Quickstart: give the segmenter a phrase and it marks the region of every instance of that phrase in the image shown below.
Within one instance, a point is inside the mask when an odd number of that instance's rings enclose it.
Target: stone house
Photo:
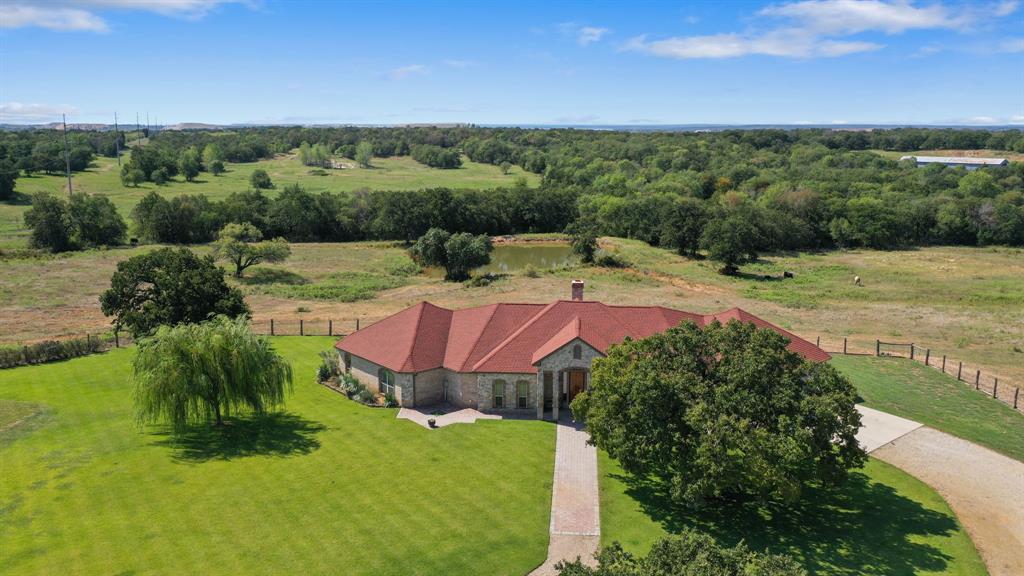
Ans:
[[[343,368],[375,392],[392,394],[401,406],[420,407],[444,404],[490,412],[506,412],[556,419],[576,395],[588,388],[591,362],[627,336],[638,340],[691,320],[701,327],[711,322],[736,320],[775,330],[790,340],[790,349],[813,361],[826,361],[830,356],[813,344],[735,307],[719,314],[703,315],[656,306],[614,306],[583,299],[583,281],[572,281],[572,299],[545,304],[500,303],[452,311],[423,301],[342,338],[336,345]]]

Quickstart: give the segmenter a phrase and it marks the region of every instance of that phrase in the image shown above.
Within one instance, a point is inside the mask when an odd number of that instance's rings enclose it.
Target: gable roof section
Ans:
[[[398,372],[416,372],[442,367],[453,311],[422,302],[348,335],[338,342],[336,347]]]
[[[831,357],[814,344],[738,308],[734,308],[717,314],[703,315],[661,307],[611,306],[592,301],[557,301],[550,304],[495,304],[452,311],[422,302],[344,337],[336,344],[337,348],[398,372],[416,372],[443,367],[458,372],[535,373],[536,363],[574,340],[579,339],[603,354],[613,345],[628,337],[639,339],[664,331],[685,321],[691,321],[702,327],[715,320],[725,323],[731,320],[754,323],[757,327],[772,329],[789,339],[788,349],[814,361],[826,361]]]
[[[752,323],[761,328],[768,328],[788,338],[790,342],[787,349],[815,362],[821,362],[829,360],[831,356],[826,352],[816,345],[747,312],[739,308],[733,308],[717,314],[705,315],[703,325],[706,325],[716,320],[725,325],[730,320]]]

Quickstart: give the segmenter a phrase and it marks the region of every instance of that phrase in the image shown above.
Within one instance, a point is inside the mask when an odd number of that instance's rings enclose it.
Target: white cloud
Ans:
[[[1012,38],[1000,42],[996,51],[1003,53],[1020,53],[1024,52],[1024,38]]]
[[[1002,17],[1013,13],[1018,7],[1018,0],[1005,0],[997,4],[959,6],[955,11],[938,2],[919,5],[911,0],[800,0],[792,2],[769,5],[755,14],[755,26],[744,32],[728,32],[710,35],[673,37],[649,41],[646,36],[635,37],[622,46],[624,50],[645,52],[657,56],[680,59],[710,58],[716,59],[758,55],[795,58],[835,57],[881,49],[883,44],[850,37],[867,32],[898,34],[910,30],[933,29],[965,29],[985,18]],[[1022,51],[1017,43],[1010,41],[1004,51]],[[941,48],[934,46],[922,50],[921,54],[933,53]]]
[[[577,41],[582,47],[598,41],[609,32],[609,29],[600,27],[583,26],[577,33]]]
[[[601,27],[580,25],[574,22],[566,22],[558,25],[558,29],[563,35],[575,38],[576,42],[581,46],[587,46],[592,43],[600,41],[605,36],[611,32],[608,28]]]
[[[255,2],[248,0],[13,0],[0,4],[0,28],[38,27],[59,31],[75,31],[108,32],[110,27],[107,22],[99,13],[106,11],[145,11],[165,16],[178,17],[193,20],[201,19],[218,6],[231,3],[253,6]]]
[[[623,49],[646,52],[658,56],[680,59],[712,59],[731,58],[749,55],[761,55],[796,58],[835,57],[860,52],[874,51],[882,47],[878,44],[860,41],[842,41],[823,39],[796,29],[776,30],[759,36],[745,36],[737,34],[723,34],[704,36],[678,37],[648,42],[642,36],[629,41]]]
[[[425,74],[429,72],[429,68],[426,66],[418,64],[412,64],[393,69],[387,75],[393,80],[401,80],[412,76]]]
[[[71,8],[44,8],[30,5],[4,4],[0,6],[0,28],[40,27],[52,30],[65,31],[81,31],[106,32],[109,28],[103,19],[88,11]]]
[[[1012,115],[1009,120],[1010,123],[1015,124],[1019,124],[1024,123],[1024,115]]]
[[[442,60],[442,64],[449,67],[454,68],[462,69],[471,67],[476,65],[476,62],[470,60],[450,59]]]
[[[27,104],[15,102],[0,103],[0,121],[8,122],[23,123],[52,122],[63,114],[75,114],[79,111],[76,107],[68,105],[54,105],[35,103]]]
[[[792,3],[769,6],[759,11],[761,15],[793,19],[808,29],[824,35],[846,35],[869,31],[879,31],[894,34],[913,29],[953,28],[963,24],[964,14],[953,16],[941,3],[916,8],[911,2],[874,0],[805,0]]]
[[[994,14],[1000,18],[1015,13],[1019,6],[1019,0],[1004,0],[995,7]]]

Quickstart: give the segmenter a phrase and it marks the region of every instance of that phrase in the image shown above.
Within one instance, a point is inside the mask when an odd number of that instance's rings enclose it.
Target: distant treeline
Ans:
[[[1018,130],[1001,131],[911,128],[867,131],[825,130],[734,130],[706,133],[479,128],[468,127],[324,128],[279,127],[213,132],[162,132],[133,152],[132,163],[145,179],[208,168],[214,161],[248,161],[301,147],[304,162],[323,166],[327,152],[352,158],[371,145],[375,156],[411,154],[424,163],[451,168],[462,153],[475,162],[517,166],[541,176],[541,186],[479,191],[434,190],[311,194],[293,186],[273,198],[250,192],[216,203],[194,194],[167,200],[151,194],[132,212],[142,239],[165,242],[205,242],[226,222],[252,221],[268,236],[303,241],[416,238],[431,227],[488,234],[562,231],[568,223],[581,223],[601,234],[637,238],[685,252],[692,251],[706,224],[726,221],[743,235],[735,240],[753,251],[849,246],[884,248],[930,244],[1024,244],[1024,163],[973,171],[936,165],[921,168],[867,150],[969,149],[1024,150],[1024,134]]]

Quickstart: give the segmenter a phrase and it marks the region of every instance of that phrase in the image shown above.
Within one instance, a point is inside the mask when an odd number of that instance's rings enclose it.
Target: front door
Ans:
[[[585,390],[585,372],[581,370],[574,370],[569,372],[569,379],[567,401],[570,402],[581,392]]]

